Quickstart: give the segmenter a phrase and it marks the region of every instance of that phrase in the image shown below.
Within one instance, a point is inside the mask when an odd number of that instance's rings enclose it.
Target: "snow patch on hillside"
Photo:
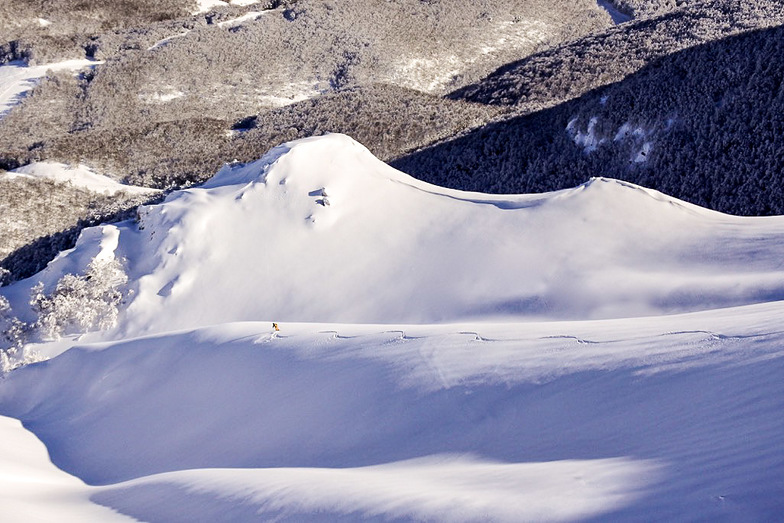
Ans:
[[[138,96],[140,100],[147,103],[165,103],[185,96],[185,93],[174,86],[168,85],[157,87],[148,84]]]
[[[550,35],[548,24],[540,20],[516,20],[514,21],[505,21],[497,25],[495,33],[495,40],[487,43],[481,49],[482,54],[489,54],[501,51],[505,52],[530,49],[533,46],[545,42]]]
[[[498,54],[513,57],[530,52],[538,45],[546,41],[550,33],[548,24],[538,20],[517,20],[498,23],[489,31],[480,35],[461,50],[459,56],[445,50],[435,50],[427,56],[419,55],[401,57],[393,66],[389,81],[402,86],[428,93],[438,93],[452,87],[456,79],[485,55]]]
[[[654,143],[650,138],[654,135],[656,129],[647,129],[640,126],[634,127],[627,121],[617,131],[613,139],[614,142],[624,141],[629,142],[632,146],[633,151],[630,160],[631,163],[642,163],[648,160],[652,151]],[[662,126],[665,131],[670,129],[674,123],[674,119],[670,118],[666,122],[664,126]]]
[[[567,125],[566,129],[570,134],[575,144],[581,147],[586,153],[590,153],[596,150],[600,145],[606,141],[605,139],[598,136],[596,130],[596,126],[598,122],[598,117],[591,117],[585,131],[580,130],[577,126],[577,118],[570,120]]]
[[[393,80],[396,84],[413,89],[431,93],[445,88],[461,70],[462,60],[458,57],[453,55],[436,58],[427,58],[419,56],[401,58],[394,68]]]
[[[186,30],[182,32],[162,39],[158,41],[146,50],[151,51],[164,46],[174,39],[181,38],[187,36],[192,30]]]
[[[279,85],[273,92],[267,89],[256,89],[256,98],[258,103],[263,106],[272,107],[281,107],[312,98],[325,92],[312,82],[308,81],[303,81]]]
[[[47,179],[63,183],[69,183],[74,186],[103,194],[112,195],[122,191],[131,194],[148,194],[160,192],[156,189],[122,184],[104,175],[97,174],[88,167],[83,165],[72,166],[54,162],[35,162],[0,175],[1,178],[11,179],[23,177]]]
[[[255,20],[267,12],[265,11],[260,12],[256,11],[251,11],[238,17],[220,22],[217,25],[222,28],[229,28],[238,26],[245,22]]]
[[[591,153],[595,151],[601,146],[609,142],[626,142],[632,151],[628,163],[642,163],[648,161],[653,150],[655,141],[654,136],[658,130],[667,131],[673,126],[675,119],[671,118],[667,119],[664,125],[660,125],[654,128],[647,129],[640,126],[634,127],[631,123],[626,122],[620,126],[614,135],[605,135],[596,129],[600,119],[595,116],[590,118],[584,131],[580,126],[578,117],[574,117],[567,123],[566,130],[576,145],[582,148],[585,153]],[[606,102],[606,96],[599,100],[603,106]]]
[[[259,3],[260,0],[232,0],[228,1],[220,0],[197,0],[198,9],[191,14],[196,14],[208,12],[217,7],[225,7],[229,5],[240,6],[247,6]]]
[[[46,75],[48,71],[78,71],[88,67],[93,67],[104,62],[99,61],[84,60],[70,60],[61,62],[35,66],[28,66],[19,61],[0,66],[0,117],[37,85],[38,81]]]

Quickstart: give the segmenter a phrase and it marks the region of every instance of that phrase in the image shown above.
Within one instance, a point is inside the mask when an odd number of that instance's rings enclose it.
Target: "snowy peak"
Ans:
[[[264,186],[265,190],[279,198],[295,201],[306,195],[308,200],[325,207],[330,206],[336,197],[353,195],[361,199],[382,188],[387,191],[389,182],[397,182],[413,187],[439,189],[428,185],[385,165],[370,153],[367,148],[345,135],[335,133],[291,142],[274,148],[259,160],[248,164],[230,164],[225,166],[212,178],[203,185],[201,189],[213,189],[238,190],[237,199],[247,198],[258,184]]]

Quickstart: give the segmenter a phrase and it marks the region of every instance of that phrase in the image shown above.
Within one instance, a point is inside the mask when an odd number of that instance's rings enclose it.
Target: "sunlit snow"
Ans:
[[[198,9],[192,13],[197,14],[209,11],[217,7],[224,7],[229,5],[244,6],[252,5],[257,3],[261,0],[231,0],[227,1],[221,0],[197,0]]]
[[[361,145],[341,134],[279,145],[255,163],[227,165],[203,186],[171,194],[163,204],[141,208],[137,221],[86,229],[74,249],[63,253],[40,274],[0,290],[23,317],[30,289],[39,279],[50,289],[63,274],[80,272],[94,259],[123,259],[131,282],[117,328],[27,347],[50,360],[22,367],[0,379],[0,414],[23,422],[0,418],[3,437],[33,451],[0,456],[15,471],[0,492],[0,519],[56,514],[59,521],[109,520],[102,506],[143,521],[244,520],[437,520],[441,521],[602,520],[774,520],[783,512],[784,410],[784,269],[784,217],[740,218],[709,211],[632,184],[598,177],[574,189],[535,195],[490,195],[449,190],[420,182],[378,161]]]

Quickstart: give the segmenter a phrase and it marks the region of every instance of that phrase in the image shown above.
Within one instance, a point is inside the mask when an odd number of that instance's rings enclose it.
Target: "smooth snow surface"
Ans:
[[[657,318],[517,324],[480,323],[433,326],[281,324],[281,331],[273,334],[269,323],[245,323],[75,348],[50,361],[14,370],[0,385],[0,413],[21,419],[48,447],[55,465],[95,486],[89,499],[144,521],[164,521],[281,519],[285,521],[387,518],[452,521],[576,520],[597,517],[606,520],[693,520],[770,521],[783,511],[784,430],[784,331],[780,328],[784,304],[775,303]]]
[[[158,192],[158,190],[143,187],[124,185],[106,176],[98,174],[84,165],[72,166],[54,162],[36,162],[10,171],[0,176],[8,178],[24,177],[49,179],[58,182],[67,182],[76,187],[87,189],[91,191],[110,195],[123,191],[133,194],[142,194]]]
[[[631,184],[599,178],[574,189],[545,194],[498,196],[449,190],[419,182],[379,162],[363,146],[340,134],[286,143],[252,164],[226,166],[204,186],[171,194],[165,203],[141,209],[139,221],[85,229],[74,249],[63,253],[35,277],[0,289],[23,320],[30,289],[40,279],[49,290],[64,273],[80,273],[93,260],[124,259],[131,284],[116,330],[27,347],[49,360],[15,369],[0,380],[0,415],[15,418],[44,443],[49,456],[16,421],[0,417],[0,436],[25,452],[0,451],[0,520],[57,516],[57,521],[105,521],[118,514],[144,521],[422,521],[775,521],[784,513],[784,251],[784,217],[740,218],[709,211]]]
[[[14,62],[0,66],[0,117],[14,105],[29,91],[34,88],[38,80],[46,75],[48,70],[59,71],[63,70],[76,71],[101,64],[102,62],[87,60],[71,60],[61,62],[30,67],[18,62]]]
[[[64,521],[133,521],[106,508],[89,501],[90,490],[83,482],[55,467],[49,459],[46,447],[31,433],[23,428],[19,421],[5,416],[0,416],[0,504],[0,520],[6,523],[20,523]]]

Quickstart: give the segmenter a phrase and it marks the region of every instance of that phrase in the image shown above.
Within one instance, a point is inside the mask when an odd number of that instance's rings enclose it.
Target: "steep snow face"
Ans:
[[[362,146],[344,135],[330,135],[290,143],[276,148],[256,163],[227,166],[202,187],[174,193],[165,203],[140,210],[140,223],[121,226],[117,256],[126,258],[133,287],[132,300],[121,318],[122,333],[130,335],[239,320],[426,323],[476,318],[593,318],[656,314],[744,304],[784,297],[784,273],[779,262],[784,256],[784,220],[738,218],[707,211],[636,186],[597,178],[575,189],[540,195],[494,196],[443,189],[417,181],[377,160]],[[89,248],[86,239],[74,251]]]

